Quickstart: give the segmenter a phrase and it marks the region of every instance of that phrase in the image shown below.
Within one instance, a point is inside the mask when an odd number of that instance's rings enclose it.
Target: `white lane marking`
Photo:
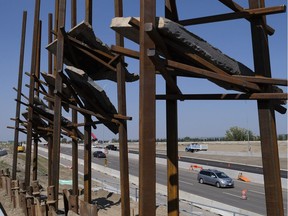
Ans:
[[[239,198],[241,198],[241,196],[229,193],[225,192],[222,193],[225,194]]]
[[[184,181],[179,180],[179,182],[186,184],[193,185],[195,184]]]
[[[248,192],[252,192],[257,193],[263,195],[265,195],[265,193],[257,191],[252,190],[248,190]]]

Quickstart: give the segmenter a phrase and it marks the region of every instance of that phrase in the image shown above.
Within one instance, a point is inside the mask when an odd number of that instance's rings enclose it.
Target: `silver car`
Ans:
[[[214,185],[219,188],[222,187],[234,187],[234,183],[233,179],[232,179],[223,172],[216,170],[207,169],[203,169],[198,173],[197,180],[202,184],[204,183]]]

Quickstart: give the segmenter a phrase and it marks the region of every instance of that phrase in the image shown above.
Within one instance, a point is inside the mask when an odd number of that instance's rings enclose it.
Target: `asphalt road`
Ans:
[[[258,166],[246,165],[239,164],[235,163],[219,161],[208,160],[196,158],[188,157],[183,157],[183,155],[179,161],[181,161],[190,163],[201,164],[199,165],[213,166],[215,167],[228,169],[240,171],[244,172],[248,172],[258,174],[263,174],[263,168]],[[287,170],[280,170],[281,179],[282,178],[287,178]],[[160,154],[155,154],[160,158],[166,158],[166,155]],[[136,151],[131,151],[130,149],[129,153],[133,153],[138,154],[138,152]]]
[[[203,197],[220,202],[243,209],[254,212],[259,214],[266,215],[266,208],[264,186],[260,184],[242,182],[235,179],[235,188],[217,188],[213,186],[197,183],[197,172],[193,172],[186,169],[180,169],[179,178],[179,184],[180,190]],[[167,185],[167,175],[166,166],[157,163],[156,172],[157,170],[156,179],[157,183]],[[108,167],[119,171],[119,157],[108,154],[107,158],[108,162]],[[138,176],[139,174],[139,167],[138,160],[130,159],[129,162],[129,172],[131,175]],[[285,212],[287,215],[287,190],[283,189],[283,201],[285,208]],[[247,189],[247,194],[248,200],[241,200],[241,192],[243,189]],[[97,158],[92,158],[92,162],[97,164],[104,165],[104,160]],[[71,155],[71,148],[61,148],[61,153]],[[79,158],[83,158],[83,150],[79,150]],[[204,163],[208,163],[208,161],[203,161]],[[217,167],[217,164],[214,166]]]

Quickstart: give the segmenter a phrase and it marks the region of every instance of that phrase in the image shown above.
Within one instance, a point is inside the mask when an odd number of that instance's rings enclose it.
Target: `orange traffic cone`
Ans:
[[[243,200],[247,200],[247,189],[243,189],[241,195],[241,199]]]

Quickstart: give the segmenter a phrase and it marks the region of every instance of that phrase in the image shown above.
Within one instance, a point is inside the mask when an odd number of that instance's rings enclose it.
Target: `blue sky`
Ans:
[[[0,120],[0,140],[14,140],[14,131],[6,127],[15,125],[10,119],[15,117],[16,93],[12,88],[17,86],[22,18],[23,10],[27,10],[28,12],[24,67],[24,71],[30,71],[34,9],[34,1],[20,1],[2,0],[0,10],[0,23],[1,29],[0,52],[1,83],[0,90],[1,107]],[[257,105],[256,101],[186,101],[178,103],[179,137],[217,137],[224,136],[226,131],[233,126],[237,126],[252,130],[254,134],[259,135]],[[186,27],[192,32],[198,35],[226,54],[253,69],[253,62],[250,25],[246,20],[235,20],[225,22]],[[275,29],[275,34],[269,38],[272,73],[273,78],[287,79],[287,13],[267,16],[268,24]],[[114,32],[109,27],[114,14],[114,1],[101,0],[103,1],[94,1],[93,10],[93,29],[99,38],[110,46],[115,43]],[[232,12],[218,1],[204,0],[180,0],[178,4],[179,18],[183,19]],[[132,116],[133,120],[128,122],[128,139],[138,139],[139,131],[139,82],[127,84],[127,115]],[[226,93],[228,92],[207,81],[196,79],[179,79],[179,86],[183,93]],[[41,71],[47,71],[47,52],[44,48],[47,44],[47,21],[48,13],[54,13],[54,1],[41,1],[41,8],[40,17],[43,26],[42,33]],[[156,134],[157,138],[166,138],[166,132],[165,101],[156,101]],[[117,100],[116,84],[109,81],[96,82],[103,87],[116,108]],[[124,16],[139,16],[139,1],[124,1]],[[276,113],[277,130],[279,134],[287,133],[287,114],[283,115]],[[94,132],[99,139],[110,139],[118,137],[100,125]],[[126,58],[130,72],[140,73],[138,61]],[[84,1],[78,1],[78,17],[77,22],[81,22],[84,18]],[[157,76],[157,93],[165,93],[165,86],[162,78]],[[266,6],[275,6],[287,4],[285,0],[266,0]],[[157,1],[157,16],[164,16],[164,1]],[[70,1],[67,0],[66,30],[70,30]],[[29,84],[29,79],[24,74],[23,83],[23,93],[28,96],[28,90],[25,84]],[[132,42],[125,41],[126,47],[138,50],[138,46]],[[246,9],[248,1],[236,1]],[[27,140],[22,133],[19,140]],[[72,113],[64,113],[65,117],[70,117]],[[287,88],[282,89],[287,93]],[[83,118],[79,117],[80,123]]]

